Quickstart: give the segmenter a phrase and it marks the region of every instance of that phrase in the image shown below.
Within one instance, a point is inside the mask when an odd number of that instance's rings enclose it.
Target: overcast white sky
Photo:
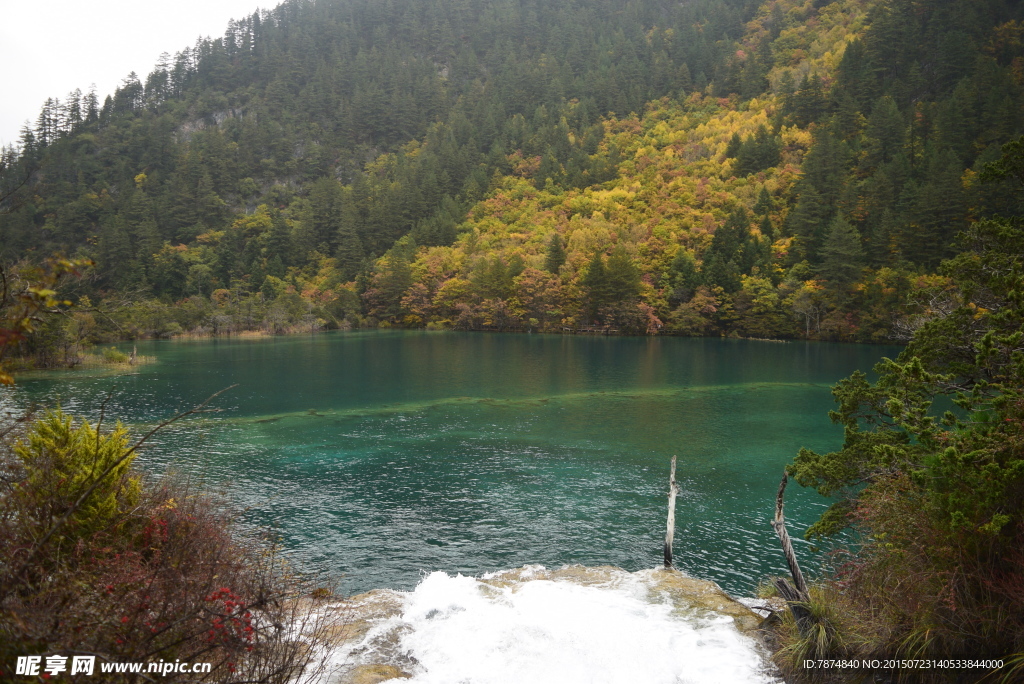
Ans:
[[[84,92],[95,82],[101,103],[132,70],[144,81],[162,52],[174,53],[195,43],[197,36],[222,36],[229,20],[251,15],[258,7],[273,8],[280,0],[176,0],[172,3],[159,3],[152,0],[0,0],[0,143],[5,145],[17,141],[23,122],[27,119],[34,124],[46,97],[63,98],[77,87]]]

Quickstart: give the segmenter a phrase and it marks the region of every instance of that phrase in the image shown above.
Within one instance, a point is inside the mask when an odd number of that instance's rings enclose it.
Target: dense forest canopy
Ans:
[[[636,333],[721,334],[875,341],[889,339],[900,320],[925,306],[919,294],[945,282],[934,271],[968,221],[995,214],[1020,215],[1020,201],[1006,183],[978,184],[978,170],[1024,129],[1024,9],[1010,1],[922,0],[607,2],[601,0],[414,2],[294,0],[231,23],[224,35],[162,59],[145,79],[133,74],[102,104],[94,92],[50,100],[0,165],[0,256],[8,261],[57,253],[96,260],[95,276],[81,292],[108,315],[81,314],[52,333],[47,344],[176,333],[376,325],[558,330],[594,326]]]

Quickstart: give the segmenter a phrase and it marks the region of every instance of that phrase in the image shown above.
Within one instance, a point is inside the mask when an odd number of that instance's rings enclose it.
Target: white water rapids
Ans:
[[[713,585],[665,571],[626,572],[615,568],[584,568],[576,566],[558,571],[530,567],[474,578],[435,572],[425,577],[412,592],[372,592],[355,598],[346,610],[353,610],[364,627],[336,647],[331,655],[332,682],[409,682],[417,684],[675,684],[769,683],[779,681],[766,670],[762,647],[738,628],[738,619],[748,631],[751,623],[740,605],[722,607],[727,598]],[[681,577],[686,586],[665,583]]]

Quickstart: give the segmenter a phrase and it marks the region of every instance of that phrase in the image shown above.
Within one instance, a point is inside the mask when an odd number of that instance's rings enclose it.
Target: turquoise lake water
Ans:
[[[801,446],[826,451],[841,445],[842,429],[829,422],[830,386],[856,369],[868,370],[883,356],[896,356],[899,347],[677,338],[645,338],[376,331],[251,340],[139,342],[138,353],[158,358],[129,376],[92,372],[27,374],[1,400],[8,407],[61,404],[66,411],[95,418],[105,397],[113,390],[106,412],[139,430],[237,382],[238,386],[214,402],[223,412],[189,419],[161,433],[136,463],[156,473],[170,467],[199,477],[242,509],[241,521],[273,531],[296,566],[339,574],[346,593],[381,587],[411,589],[426,572],[437,570],[474,574],[529,564],[617,565],[631,571],[660,564],[670,458],[678,455],[676,566],[698,577],[714,580],[734,594],[749,595],[763,576],[787,571],[770,523],[781,472]],[[793,485],[787,491],[787,519],[796,538],[828,504],[816,494]],[[797,549],[810,572],[821,562],[802,541]]]

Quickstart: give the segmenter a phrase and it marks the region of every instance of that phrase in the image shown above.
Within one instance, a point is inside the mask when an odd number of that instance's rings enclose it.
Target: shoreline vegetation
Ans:
[[[37,370],[68,370],[94,368],[130,369],[135,366],[158,362],[155,356],[135,356],[112,347],[103,348],[104,344],[144,340],[255,339],[312,334],[333,331],[408,329],[401,326],[392,326],[389,322],[363,319],[355,326],[347,319],[329,324],[322,319],[278,326],[265,325],[257,328],[243,328],[227,324],[221,319],[219,328],[207,324],[186,330],[176,326],[166,326],[162,333],[148,332],[136,328],[122,338],[116,335],[118,328],[100,333],[93,327],[90,336],[103,341],[82,340],[81,324],[84,319],[95,322],[95,312],[80,313],[73,307],[66,310],[70,315],[55,325],[49,321],[39,337],[34,337],[8,355],[7,366],[15,373]],[[543,328],[456,328],[439,325],[412,328],[438,332],[457,331],[488,333],[504,333],[618,336],[693,336],[661,331],[645,332],[598,325],[576,327],[550,326]],[[718,336],[746,340],[777,343],[797,341],[803,338],[785,339],[744,335],[737,331],[723,332]],[[880,344],[895,344],[896,340],[874,340]],[[695,335],[708,338],[713,335]]]
[[[0,565],[0,681],[15,681],[27,673],[13,671],[18,657],[55,654],[86,654],[93,658],[96,675],[110,662],[201,662],[210,664],[209,677],[212,681],[284,684],[304,675],[314,680],[325,673],[328,637],[338,633],[340,616],[316,609],[333,592],[322,585],[322,579],[297,577],[271,545],[245,536],[224,504],[182,477],[144,475],[132,465],[136,452],[152,434],[177,420],[205,412],[216,395],[194,408],[169,419],[132,444],[125,427],[78,422],[58,409],[36,415],[0,416],[0,548],[6,561]]]
[[[141,366],[153,364],[159,362],[155,356],[138,355],[134,350],[129,353],[110,347],[100,347],[70,351],[56,362],[53,358],[46,359],[41,363],[35,358],[28,356],[11,355],[6,364],[7,371],[14,376],[34,371],[53,370],[90,370],[105,369],[123,373],[132,371]]]
[[[837,408],[829,417],[844,428],[843,448],[827,454],[801,449],[787,471],[798,483],[836,501],[804,535],[813,542],[850,530],[858,539],[833,559],[833,570],[805,590],[795,591],[784,582],[775,583],[791,609],[782,615],[775,661],[787,676],[799,681],[828,680],[827,673],[807,672],[803,664],[808,659],[962,658],[1002,663],[997,671],[963,669],[959,672],[898,672],[910,681],[1019,681],[1024,673],[1024,315],[1024,222],[1018,217],[995,217],[972,223],[957,239],[958,255],[942,263],[938,271],[952,279],[947,301],[920,323],[900,356],[877,363],[875,383],[860,370],[832,387]],[[983,181],[1014,179],[1019,193],[1024,185],[1024,137],[1004,146],[1002,157],[984,170]],[[799,570],[791,560],[795,585],[800,586]],[[935,404],[956,408],[939,414]],[[783,489],[779,489],[778,508],[780,518]]]

